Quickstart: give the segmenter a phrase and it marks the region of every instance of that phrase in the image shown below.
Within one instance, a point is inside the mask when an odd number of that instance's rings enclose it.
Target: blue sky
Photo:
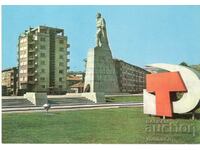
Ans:
[[[97,6],[2,6],[2,69],[18,65],[17,64],[17,43],[19,34],[29,27],[29,26],[36,27],[40,25],[44,25],[61,28],[64,28],[66,34],[68,37],[70,46],[70,68],[75,71],[84,70],[84,66],[83,59],[87,57],[88,49],[95,47],[95,41],[96,25],[95,27],[96,12],[101,12],[106,21],[109,42],[112,50],[113,57],[121,59],[129,63],[143,67],[148,64],[155,63],[165,63],[178,64],[183,61],[187,62],[189,64],[200,64],[200,6],[102,6]]]

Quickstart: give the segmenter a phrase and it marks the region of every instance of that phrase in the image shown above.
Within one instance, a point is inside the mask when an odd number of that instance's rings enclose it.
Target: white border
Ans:
[[[114,5],[200,5],[200,0],[141,0],[135,1],[137,0],[69,0],[17,0],[1,0],[0,3],[2,5],[62,5]],[[134,150],[143,149],[152,149],[159,150],[176,149],[181,148],[182,150],[187,149],[194,149],[192,150],[199,149],[199,145],[180,145],[168,145],[165,144],[161,145],[152,145],[146,144],[146,145],[120,144],[110,145],[112,144],[92,144],[88,145],[76,144],[77,145],[71,144],[61,144],[63,145],[52,144],[54,145],[38,144],[37,145],[33,144],[29,145],[25,144],[1,144],[0,147],[7,150],[12,149],[21,149],[37,149],[35,148],[42,149],[52,149],[52,150],[60,148],[67,149],[82,149],[86,148],[89,150],[96,150],[108,149],[112,149],[116,150],[121,149],[131,150],[136,149]],[[1,37],[0,40],[0,46],[2,49],[2,32],[1,21],[0,28]],[[2,22],[2,11],[0,7],[0,18]],[[2,62],[2,58],[0,54],[0,58],[2,64]],[[2,133],[1,135],[1,141],[2,139]],[[2,127],[1,129],[1,134],[2,132]],[[1,69],[1,67],[1,63],[0,67]],[[2,54],[2,50],[1,53]]]
[[[1,3],[3,5],[62,5],[60,4],[69,5],[200,5],[200,0],[1,0],[0,4]]]

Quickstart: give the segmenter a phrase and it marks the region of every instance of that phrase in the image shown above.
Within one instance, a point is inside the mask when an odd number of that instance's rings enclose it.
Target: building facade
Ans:
[[[30,92],[45,92],[54,94],[58,94],[65,93],[67,90],[66,83],[66,79],[67,69],[69,69],[68,65],[69,59],[68,60],[69,50],[68,52],[69,45],[67,40],[67,36],[64,35],[64,29],[55,28],[44,26],[40,26],[36,28],[30,28],[23,33],[19,36],[18,47],[18,56],[19,78],[19,90],[21,93]]]
[[[200,73],[200,64],[196,65],[191,65],[190,67],[194,69]]]
[[[124,60],[114,59],[113,59],[115,66],[117,76],[120,92],[125,93],[141,93],[144,91],[142,90],[146,88],[146,74],[150,73],[149,72],[137,66],[132,65],[123,61]]]
[[[13,67],[13,68],[6,69],[2,71],[2,95],[5,96],[16,95],[17,89],[17,81],[18,71],[17,67]]]
[[[68,72],[67,77],[67,84],[69,88],[68,91],[70,93],[81,93],[83,92],[84,84],[85,73],[80,71],[76,72],[72,71],[70,72]]]

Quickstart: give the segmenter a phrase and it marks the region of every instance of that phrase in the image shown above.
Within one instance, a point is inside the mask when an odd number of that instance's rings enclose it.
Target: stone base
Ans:
[[[86,73],[85,77],[84,90],[86,92],[92,93],[95,92],[99,92],[108,94],[115,93],[119,93],[119,88],[118,84],[117,77],[114,64],[112,57],[111,50],[107,48],[97,47],[94,48],[89,50],[87,58]]]
[[[97,92],[90,92],[88,93],[82,93],[82,97],[84,97],[91,101],[95,102],[96,103],[101,103],[105,102],[105,97],[104,93],[100,92],[95,93]]]
[[[32,103],[37,106],[42,106],[47,103],[48,103],[47,94],[45,93],[40,93],[30,92],[26,92],[28,93],[24,94],[24,98],[28,98],[26,99],[28,100]]]

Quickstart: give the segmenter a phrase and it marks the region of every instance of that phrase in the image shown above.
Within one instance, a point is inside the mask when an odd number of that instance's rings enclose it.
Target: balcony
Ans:
[[[35,81],[29,80],[28,83],[31,84],[35,84]]]
[[[36,58],[32,56],[30,56],[29,55],[28,60],[34,60]]]
[[[66,47],[69,48],[70,48],[70,44],[67,44]]]
[[[29,49],[29,52],[35,52],[35,49]]]
[[[67,55],[70,55],[70,51],[67,51]]]
[[[34,68],[36,66],[34,64],[30,64],[29,63],[28,68]]]
[[[27,74],[29,75],[27,76],[34,76],[36,74],[32,72]]]
[[[71,59],[66,59],[66,62],[69,62],[70,60]]]
[[[32,37],[30,40],[29,38],[28,44],[33,45],[31,44],[35,44],[35,41]]]
[[[31,48],[35,46],[35,41],[30,41],[28,44],[29,48],[30,46]]]

